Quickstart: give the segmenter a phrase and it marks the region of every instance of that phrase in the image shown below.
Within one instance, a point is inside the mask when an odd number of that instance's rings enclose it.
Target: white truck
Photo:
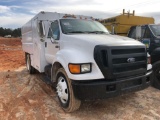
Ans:
[[[134,92],[140,90],[147,88],[150,84],[151,79],[152,67],[150,63],[150,57],[147,57],[147,53],[145,45],[137,41],[130,38],[119,36],[109,34],[106,28],[100,23],[96,21],[91,17],[76,15],[64,14],[53,12],[40,12],[22,27],[22,47],[25,52],[26,60],[26,65],[29,72],[31,74],[35,73],[35,69],[42,73],[44,72],[51,83],[56,85],[56,91],[61,105],[63,109],[67,112],[73,112],[79,108],[82,100],[88,100],[109,98],[126,93]]]

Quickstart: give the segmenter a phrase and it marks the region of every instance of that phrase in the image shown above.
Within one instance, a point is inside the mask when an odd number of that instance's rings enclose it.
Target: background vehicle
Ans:
[[[128,34],[128,37],[132,38],[137,39],[146,45],[148,53],[151,55],[151,62],[153,66],[154,76],[153,74],[154,79],[152,85],[153,83],[153,86],[160,89],[160,25],[154,24],[150,24],[146,25],[136,26],[131,27],[131,28]]]
[[[101,99],[113,97],[122,94],[136,91],[144,89],[150,85],[150,76],[152,72],[150,62],[148,57],[147,59],[147,53],[145,45],[140,42],[133,39],[127,37],[115,36],[111,35],[103,25],[96,21],[91,17],[84,16],[78,15],[73,15],[56,13],[48,12],[41,12],[33,18],[22,27],[22,47],[25,52],[26,56],[26,62],[28,71],[32,74],[37,69],[40,73],[45,72],[48,81],[49,78],[51,84],[56,84],[56,89],[60,103],[63,109],[67,112],[71,112],[79,108],[82,100],[91,99],[89,100],[97,99]]]
[[[101,20],[100,21],[107,29],[111,31],[112,34],[120,35],[125,36],[129,35],[128,34],[128,32],[132,26],[139,25],[150,24],[154,24],[154,18],[150,17],[139,16],[135,16],[135,11],[132,12],[134,13],[128,13],[130,12],[125,13],[125,11],[123,8],[123,13],[120,15],[114,17]]]

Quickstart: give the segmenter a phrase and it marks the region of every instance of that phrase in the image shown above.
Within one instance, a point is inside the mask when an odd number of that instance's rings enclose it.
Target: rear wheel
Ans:
[[[157,63],[153,64],[153,80],[152,85],[156,88],[160,89],[160,62],[155,62]]]
[[[28,70],[30,74],[34,74],[35,72],[35,68],[31,66],[31,61],[30,54],[26,53],[26,64],[27,70]]]
[[[56,77],[57,83],[56,90],[58,95],[59,101],[63,109],[67,112],[72,112],[76,110],[80,107],[81,103],[81,101],[75,98],[72,87],[71,82],[71,81],[68,77],[64,69],[62,68],[60,68],[57,72]]]

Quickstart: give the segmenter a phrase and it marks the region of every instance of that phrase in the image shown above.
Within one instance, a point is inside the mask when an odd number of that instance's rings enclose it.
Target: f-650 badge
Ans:
[[[128,63],[132,63],[135,62],[135,58],[128,58],[127,61]]]

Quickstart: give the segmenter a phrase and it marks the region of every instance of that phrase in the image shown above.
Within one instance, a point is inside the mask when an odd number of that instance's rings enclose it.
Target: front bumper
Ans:
[[[139,76],[130,78],[115,80],[116,81],[103,79],[94,80],[90,80],[82,81],[72,80],[72,86],[74,93],[75,97],[81,100],[87,100],[102,99],[114,97],[119,95],[128,93],[137,91],[142,90],[148,87],[149,86],[152,79],[152,71],[148,71],[146,75]]]

